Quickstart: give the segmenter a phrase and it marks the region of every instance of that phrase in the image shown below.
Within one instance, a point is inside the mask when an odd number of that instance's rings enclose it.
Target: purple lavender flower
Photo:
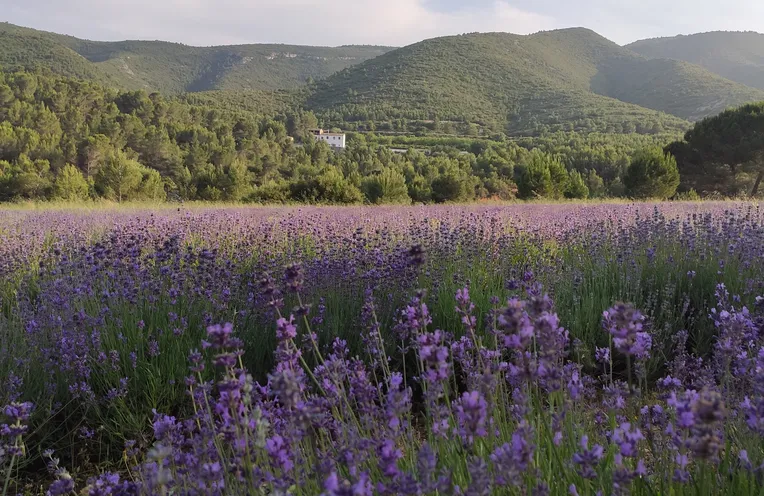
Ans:
[[[417,267],[422,267],[425,263],[425,252],[423,247],[420,243],[412,246],[407,253],[409,260],[410,265]]]
[[[148,345],[148,356],[152,357],[152,358],[156,357],[160,355],[159,344],[155,339],[150,339]]]
[[[301,291],[304,282],[303,277],[303,271],[301,265],[297,264],[292,264],[285,267],[284,281],[288,289],[293,292],[297,292]]]
[[[391,375],[385,405],[385,417],[387,422],[387,426],[391,429],[393,433],[398,433],[399,431],[408,427],[404,417],[409,413],[411,406],[411,391],[409,388],[401,389],[403,384],[403,377],[401,373],[396,372]]]
[[[63,496],[69,494],[73,492],[75,488],[74,482],[70,476],[66,478],[62,478],[58,479],[52,483],[49,487],[47,491],[46,496]]]
[[[706,460],[717,460],[719,453],[724,445],[724,441],[722,424],[726,416],[726,408],[720,393],[705,388],[697,398],[693,406],[693,412],[696,420],[694,428],[691,447],[696,457]]]
[[[275,465],[281,470],[288,472],[292,470],[294,466],[294,463],[285,439],[280,435],[276,434],[266,440],[265,445],[266,450]]]
[[[610,352],[610,348],[596,348],[595,353],[595,357],[596,361],[604,365],[610,364],[611,359]]]
[[[378,450],[379,464],[380,469],[385,476],[391,478],[395,478],[401,473],[397,465],[398,460],[403,457],[401,450],[397,449],[394,442],[390,440],[384,440],[381,444]]]
[[[454,408],[458,426],[457,433],[466,445],[472,445],[476,437],[480,438],[487,435],[486,427],[487,415],[487,403],[480,393],[476,391],[462,393],[464,394],[454,404]]]
[[[522,475],[531,467],[535,450],[533,442],[533,430],[527,422],[522,421],[512,436],[511,443],[506,443],[494,451],[490,456],[496,475],[496,484],[501,487],[512,486],[519,486],[522,482]]]
[[[417,342],[420,358],[426,367],[425,376],[426,380],[431,383],[443,382],[449,378],[449,365],[447,361],[449,355],[449,351],[448,347],[444,346],[444,333],[438,329],[433,332],[419,335]]]
[[[632,429],[631,423],[625,422],[614,430],[612,438],[612,442],[619,446],[619,453],[621,457],[635,457],[638,453],[637,446],[639,442],[644,439],[642,432],[635,425]]]
[[[594,479],[598,476],[595,470],[596,467],[604,457],[604,448],[598,444],[589,449],[589,442],[587,434],[581,437],[580,444],[581,450],[573,455],[573,461],[578,467],[578,472],[580,476],[586,479]]]
[[[643,331],[645,317],[631,305],[620,303],[603,313],[603,326],[613,337],[613,343],[616,349],[624,355],[635,356],[640,359],[645,359],[649,357],[649,353],[652,346],[652,338],[647,332]]]
[[[215,349],[226,349],[231,346],[231,342],[233,330],[233,326],[230,322],[223,325],[215,325],[207,327],[207,335],[208,339],[206,347],[211,347]]]

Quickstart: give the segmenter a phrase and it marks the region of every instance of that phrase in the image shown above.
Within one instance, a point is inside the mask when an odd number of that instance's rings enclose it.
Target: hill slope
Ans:
[[[727,79],[764,90],[764,34],[749,32],[710,32],[692,35],[641,40],[625,47],[648,58],[667,58],[685,61],[699,65]]]
[[[317,84],[307,106],[337,118],[340,114],[346,119],[401,118],[468,120],[476,122],[495,121],[516,133],[539,127],[563,128],[572,124],[575,128],[587,128],[587,122],[596,119],[601,123],[624,124],[628,127],[661,125],[670,128],[687,125],[679,119],[698,119],[718,112],[729,106],[764,98],[764,92],[728,81],[697,66],[670,61],[651,61],[585,29],[568,29],[523,36],[502,33],[476,34],[432,39],[393,51],[340,72]],[[673,114],[676,118],[649,111],[645,108]]]
[[[144,89],[175,93],[190,91],[225,90],[271,90],[297,88],[310,79],[321,79],[333,73],[391,50],[387,47],[351,46],[334,48],[259,44],[210,47],[193,47],[181,44],[156,41],[95,42],[21,27],[6,23],[0,23],[0,65],[29,67],[43,66],[63,75],[83,78],[131,89]]]

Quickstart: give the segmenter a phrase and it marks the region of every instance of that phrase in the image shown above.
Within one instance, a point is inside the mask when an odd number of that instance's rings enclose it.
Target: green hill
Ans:
[[[0,23],[0,66],[9,67],[44,67],[60,75],[104,83],[118,84],[118,82],[110,79],[108,75],[81,55],[65,44],[61,43],[55,38],[60,35],[50,35],[46,33],[18,27],[5,23]]]
[[[648,58],[666,58],[684,61],[699,65],[723,77],[736,82],[764,90],[764,34],[752,32],[711,32],[684,36],[651,39],[638,41],[625,47]]]
[[[513,135],[536,135],[561,131],[650,134],[684,132],[692,122],[748,102],[764,100],[764,90],[745,86],[686,61],[645,56],[616,44],[590,30],[574,28],[522,36],[505,33],[472,34],[431,39],[399,49],[370,46],[347,46],[334,48],[264,44],[209,47],[196,47],[160,41],[97,42],[0,23],[0,66],[48,69],[55,73],[121,89],[177,94],[200,93],[185,99],[225,110],[243,108],[271,115],[302,107],[315,111],[323,125],[352,129],[410,133],[428,129],[445,134],[473,134],[480,132],[503,132]]]
[[[686,127],[686,120],[695,120],[718,112],[729,106],[764,98],[764,92],[728,81],[696,66],[669,61],[652,61],[623,48],[587,29],[568,29],[523,36],[501,33],[473,34],[428,40],[396,50],[342,71],[318,83],[307,105],[334,120],[434,119],[494,124],[519,134],[534,130],[615,130],[619,127],[630,133],[634,127],[676,129]]]
[[[21,27],[6,23],[0,23],[0,65],[12,67],[19,66],[27,68],[41,66],[63,75],[88,79],[128,89],[142,89],[174,93],[215,90],[271,90],[295,88],[304,85],[306,81],[324,78],[333,73],[384,53],[391,48],[371,46],[348,46],[335,48],[261,44],[209,47],[196,47],[159,41],[96,42]]]

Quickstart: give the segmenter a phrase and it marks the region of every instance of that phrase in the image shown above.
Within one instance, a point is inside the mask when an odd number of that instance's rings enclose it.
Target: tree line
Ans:
[[[334,153],[326,143],[314,141],[308,130],[321,124],[315,115],[298,108],[267,116],[217,105],[213,94],[200,102],[185,97],[168,98],[156,93],[113,90],[94,84],[41,72],[0,72],[0,201],[62,199],[71,201],[103,198],[115,201],[168,200],[334,203],[432,203],[485,199],[580,198],[619,196],[667,198],[673,196],[679,183],[676,161],[664,152],[658,136],[559,133],[519,140],[458,138],[450,143],[418,149],[415,141],[405,153],[393,153],[391,138],[372,134],[351,134],[346,150]]]

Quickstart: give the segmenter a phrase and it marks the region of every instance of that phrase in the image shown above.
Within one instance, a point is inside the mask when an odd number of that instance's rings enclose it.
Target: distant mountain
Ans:
[[[494,121],[518,134],[539,127],[545,130],[590,129],[592,120],[601,125],[623,126],[626,133],[640,127],[660,126],[671,129],[686,126],[685,120],[696,120],[741,103],[764,99],[764,92],[726,80],[698,66],[669,60],[650,60],[618,45],[587,29],[575,28],[521,36],[503,33],[473,34],[432,39],[393,51],[342,71],[318,83],[308,102],[309,107],[346,118],[437,118],[444,120]]]
[[[215,90],[274,90],[300,87],[311,79],[320,79],[345,68],[390,51],[388,47],[366,46],[346,46],[335,48],[261,44],[209,47],[197,47],[158,41],[97,42],[0,23],[0,66],[45,67],[63,75],[88,79],[128,89],[142,89],[174,93]]]
[[[684,61],[699,65],[721,76],[733,81],[764,90],[764,34],[752,32],[711,32],[684,36],[641,40],[625,47],[648,58],[666,58]]]
[[[744,103],[764,100],[764,75],[759,89],[740,83],[744,71],[722,71],[723,64],[749,67],[753,79],[755,67],[764,67],[764,36],[747,33],[713,33],[669,40],[647,40],[624,48],[588,29],[574,28],[522,36],[505,33],[472,34],[431,39],[399,49],[371,46],[316,47],[279,45],[249,45],[201,47],[158,41],[97,42],[0,23],[0,67],[42,67],[66,76],[80,78],[123,89],[142,89],[170,94],[200,93],[185,98],[222,108],[245,108],[265,115],[301,107],[315,111],[325,124],[368,129],[383,123],[387,129],[411,130],[404,121],[415,121],[432,129],[442,125],[442,133],[472,133],[470,126],[515,135],[531,135],[559,131],[623,133],[684,132],[692,122]],[[689,62],[663,46],[684,46],[689,38],[698,40]],[[716,61],[717,54],[724,54],[724,63]],[[717,37],[722,48],[713,52]]]

